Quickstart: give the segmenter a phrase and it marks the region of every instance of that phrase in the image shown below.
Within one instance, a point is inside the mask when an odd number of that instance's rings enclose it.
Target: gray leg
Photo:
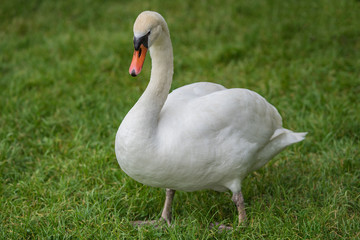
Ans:
[[[235,204],[238,210],[239,218],[239,224],[240,224],[246,221],[246,213],[245,208],[243,195],[242,195],[241,191],[237,193],[233,193],[232,200]]]
[[[170,189],[166,189],[166,198],[163,210],[161,216],[161,218],[165,220],[168,225],[170,226],[171,222],[171,207],[173,199],[175,194],[175,190]]]

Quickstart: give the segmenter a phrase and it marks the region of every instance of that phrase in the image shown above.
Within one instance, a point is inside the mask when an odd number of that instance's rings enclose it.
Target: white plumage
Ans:
[[[241,194],[241,182],[249,173],[261,167],[287,146],[303,140],[306,133],[295,133],[282,127],[282,120],[277,110],[262,97],[258,94],[250,90],[238,88],[228,89],[218,84],[203,82],[191,84],[177,89],[168,94],[172,80],[173,70],[173,57],[171,41],[166,22],[158,13],[147,11],[140,14],[134,24],[134,45],[137,40],[143,46],[148,46],[152,59],[152,68],[151,77],[148,87],[135,105],[129,112],[121,124],[116,135],[115,148],[117,159],[124,172],[137,181],[150,186],[185,191],[192,191],[204,189],[211,189],[219,191],[231,190],[235,194]],[[140,71],[130,68],[130,74],[137,75]],[[240,216],[243,210],[239,209],[239,218],[242,222],[246,216]],[[169,224],[171,219],[166,219],[163,211],[163,217]]]

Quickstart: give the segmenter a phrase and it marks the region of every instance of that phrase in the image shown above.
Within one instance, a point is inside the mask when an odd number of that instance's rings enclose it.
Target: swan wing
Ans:
[[[163,129],[170,132],[181,139],[181,136],[185,134],[189,137],[199,140],[199,138],[210,138],[215,136],[213,135],[228,137],[225,132],[232,135],[236,134],[238,138],[245,139],[250,142],[262,143],[270,140],[276,129],[282,128],[282,120],[277,110],[262,97],[258,94],[250,90],[237,88],[233,89],[227,89],[217,84],[211,84],[207,85],[202,83],[191,88],[191,85],[179,89],[170,94],[161,112],[159,122],[159,129]],[[199,90],[201,85],[208,88]]]

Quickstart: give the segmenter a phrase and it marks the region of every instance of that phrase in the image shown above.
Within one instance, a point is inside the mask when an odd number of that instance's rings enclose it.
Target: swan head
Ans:
[[[132,61],[129,70],[130,75],[135,77],[140,73],[144,62],[147,51],[151,46],[155,45],[160,44],[164,36],[169,36],[169,31],[166,23],[163,17],[159,13],[151,11],[145,11],[140,13],[135,21],[133,29],[134,35],[134,52]]]

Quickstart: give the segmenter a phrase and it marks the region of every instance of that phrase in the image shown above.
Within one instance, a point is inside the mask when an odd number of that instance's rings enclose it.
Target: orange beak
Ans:
[[[129,70],[130,75],[134,77],[138,75],[141,71],[145,60],[147,49],[143,44],[141,44],[139,50],[135,50],[133,56],[131,64]]]

